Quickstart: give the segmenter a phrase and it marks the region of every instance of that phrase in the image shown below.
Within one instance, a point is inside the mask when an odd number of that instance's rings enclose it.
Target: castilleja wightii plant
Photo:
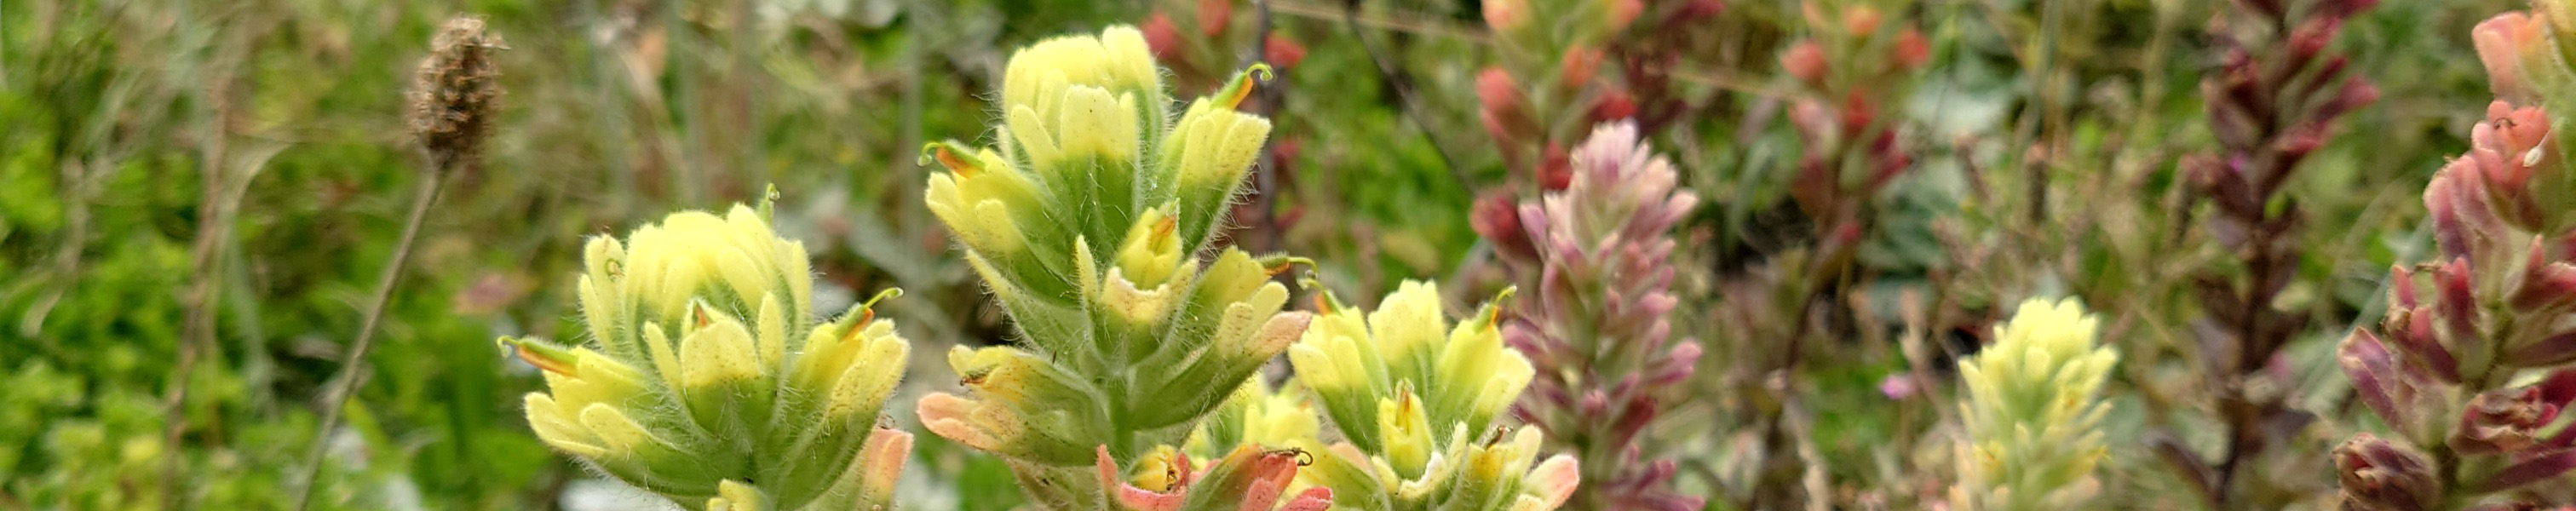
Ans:
[[[2576,429],[2558,421],[2560,412],[2576,399],[2576,350],[2576,246],[2576,171],[2566,159],[2568,119],[2558,113],[2576,107],[2576,72],[2570,71],[2566,50],[2576,47],[2576,15],[2564,1],[2543,1],[2534,13],[2510,12],[2477,25],[2473,36],[2499,99],[2488,107],[2486,120],[2471,129],[2471,149],[2441,169],[2423,192],[2439,251],[2436,260],[2391,271],[2391,306],[2379,330],[2356,329],[2340,348],[2340,361],[2361,402],[2387,422],[2389,435],[2358,434],[2335,452],[2346,509],[2532,509],[2576,503],[2565,482],[2576,461]]]
[[[1362,510],[1544,511],[1563,505],[1581,478],[1575,458],[1559,454],[1540,460],[1544,434],[1534,428],[1509,426],[1507,412],[1534,375],[1530,362],[1503,342],[1493,303],[1452,327],[1443,312],[1436,284],[1407,281],[1369,313],[1322,296],[1322,314],[1290,353],[1290,360],[1345,442],[1331,447],[1309,469],[1309,480],[1332,490],[1338,507]]]
[[[958,240],[969,263],[1013,321],[1019,343],[980,349],[956,348],[948,360],[968,392],[931,394],[918,403],[923,424],[937,435],[1008,458],[1026,493],[1049,509],[1269,509],[1283,500],[1293,509],[1321,509],[1331,497],[1322,487],[1282,496],[1304,456],[1283,446],[1234,446],[1203,475],[1173,449],[1262,364],[1287,349],[1306,328],[1310,314],[1283,310],[1289,290],[1270,278],[1290,264],[1288,257],[1257,257],[1211,242],[1270,130],[1269,120],[1235,110],[1268,68],[1255,64],[1212,95],[1192,101],[1176,118],[1142,34],[1120,26],[1099,34],[1044,40],[1011,56],[1002,83],[998,148],[977,150],[955,142],[931,144],[923,157],[948,169],[929,178],[927,204]]]
[[[722,216],[697,211],[678,213],[620,239],[602,236],[589,241],[577,295],[590,342],[568,347],[530,339],[501,339],[523,360],[542,369],[549,390],[525,396],[527,419],[542,441],[609,476],[687,504],[705,503],[709,509],[867,509],[888,507],[912,439],[907,432],[877,429],[880,407],[903,375],[908,343],[865,302],[828,321],[811,314],[813,279],[803,244],[774,235],[768,210],[738,205]]]
[[[1995,343],[1959,365],[1960,379],[1967,395],[1961,406],[1965,434],[1955,449],[1959,481],[1952,489],[1949,503],[1959,509],[2005,511],[2094,508],[2099,486],[2091,473],[2109,454],[2100,424],[2109,407],[2099,395],[2119,356],[2096,342],[2097,320],[2074,299],[2058,301],[2032,300],[2022,303],[2008,323],[1995,329]]]
[[[1675,273],[1670,257],[1675,246],[1670,230],[1697,202],[1696,194],[1677,188],[1677,170],[1643,143],[1633,123],[1600,125],[1572,155],[1567,186],[1505,212],[1482,215],[1475,224],[1533,295],[1517,302],[1501,333],[1511,346],[1528,355],[1536,370],[1531,393],[1519,402],[1516,415],[1548,433],[1551,444],[1579,454],[1587,483],[1574,499],[1576,509],[1695,510],[1702,500],[1674,493],[1670,483],[1677,470],[1675,462],[1650,455],[1648,429],[1694,371],[1702,350],[1695,341],[1673,339],[1670,313],[1680,304],[1669,288]]]

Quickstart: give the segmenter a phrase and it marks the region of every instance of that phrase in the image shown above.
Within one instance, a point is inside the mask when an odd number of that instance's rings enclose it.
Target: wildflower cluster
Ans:
[[[952,351],[947,358],[969,393],[928,395],[918,405],[925,426],[937,435],[1010,458],[1031,496],[1050,509],[1265,509],[1277,500],[1297,468],[1294,454],[1250,446],[1235,448],[1202,477],[1187,459],[1168,454],[1231,394],[1229,382],[1242,382],[1299,337],[1310,315],[1282,310],[1289,291],[1269,278],[1292,262],[1285,257],[1256,257],[1211,241],[1271,127],[1267,119],[1235,110],[1269,68],[1258,64],[1175,116],[1142,32],[1120,26],[1098,34],[1045,40],[1012,55],[1003,80],[999,147],[977,151],[955,141],[931,144],[923,157],[948,169],[930,178],[926,203],[959,240],[968,261],[1012,319],[1022,344]],[[1331,495],[1320,488],[1288,498],[1294,506],[1317,506]]]
[[[2196,278],[2195,288],[2208,314],[2193,330],[2201,337],[2197,363],[2213,393],[2209,408],[2226,427],[2223,451],[2204,461],[2197,452],[2170,458],[2215,508],[2271,508],[2289,504],[2274,496],[2271,474],[2290,470],[2263,454],[2291,441],[2314,417],[2289,405],[2295,385],[2271,368],[2281,350],[2313,321],[2307,313],[2280,308],[2281,296],[2301,266],[2304,251],[2296,234],[2304,215],[2287,194],[2287,186],[2308,158],[2327,143],[2341,117],[2376,100],[2376,88],[2349,71],[2349,59],[2330,47],[2346,22],[2375,4],[2376,0],[2267,0],[2230,3],[2211,25],[2210,34],[2216,45],[2216,63],[2201,82],[2206,111],[2219,150],[2187,157],[2181,165],[2193,201],[2211,206],[2203,225],[2229,257],[2228,265],[2213,266]]]
[[[1534,428],[1505,426],[1500,420],[1534,375],[1532,365],[1517,352],[1506,347],[1497,324],[1499,311],[1491,302],[1453,328],[1443,313],[1436,284],[1407,281],[1370,313],[1341,304],[1326,294],[1317,323],[1290,352],[1291,362],[1344,440],[1317,457],[1309,478],[1332,491],[1338,506],[1364,510],[1545,511],[1563,505],[1581,479],[1577,460],[1561,454],[1539,459],[1544,434]]]
[[[545,443],[623,481],[682,502],[707,502],[712,509],[845,509],[886,506],[909,449],[910,434],[877,428],[879,410],[903,374],[909,344],[865,302],[829,322],[813,316],[812,278],[803,244],[774,235],[768,210],[738,205],[722,216],[701,212],[680,212],[619,239],[602,236],[589,241],[579,288],[581,317],[592,341],[574,347],[527,339],[502,339],[521,359],[543,370],[548,390],[525,396],[528,423]]]
[[[1668,484],[1676,471],[1674,461],[1646,458],[1642,440],[1665,404],[1691,376],[1702,350],[1695,341],[1673,342],[1669,314],[1680,304],[1670,289],[1674,275],[1672,227],[1696,204],[1696,194],[1676,188],[1677,174],[1671,164],[1642,143],[1633,123],[1600,125],[1572,155],[1569,186],[1513,208],[1480,208],[1474,224],[1519,275],[1520,284],[1534,290],[1532,298],[1518,303],[1503,328],[1504,337],[1537,367],[1534,389],[1521,403],[1517,415],[1546,431],[1555,443],[1581,455],[1588,485],[1575,498],[1581,509],[1699,509],[1701,500],[1674,494]]]
[[[2334,453],[2348,509],[2417,509],[2464,504],[2529,507],[2567,505],[2571,496],[2542,482],[2563,479],[2576,465],[2576,429],[2561,425],[2558,412],[2576,401],[2576,370],[2562,367],[2576,360],[2576,330],[2567,327],[2576,317],[2576,209],[2569,208],[2572,178],[2554,110],[2568,107],[2576,77],[2560,53],[2576,30],[2576,17],[2564,2],[2541,2],[2538,13],[2507,13],[2478,24],[2474,37],[2498,97],[2471,133],[2471,149],[2443,168],[2427,186],[2423,196],[2440,250],[2437,261],[2392,269],[2390,308],[2379,330],[2358,329],[2341,345],[2339,359],[2360,400],[2387,423],[2391,436],[2358,434]]]

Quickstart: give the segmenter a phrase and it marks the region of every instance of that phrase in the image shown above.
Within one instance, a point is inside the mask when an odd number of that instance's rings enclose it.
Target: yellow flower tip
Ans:
[[[1150,47],[1140,30],[1132,26],[1120,25],[1104,29],[1100,39],[1120,83],[1136,88],[1159,87],[1159,71],[1152,56]]]
[[[1321,329],[1309,329],[1305,340],[1291,346],[1288,350],[1290,361],[1295,373],[1311,388],[1321,392],[1330,392],[1344,389],[1345,382],[1339,373],[1334,371],[1332,361],[1323,346],[1328,340],[1316,339]]]
[[[591,432],[607,452],[617,456],[633,456],[638,449],[659,444],[660,440],[622,411],[605,403],[595,403],[582,408],[578,416],[579,424]]]
[[[1369,334],[1377,343],[1391,365],[1408,359],[1414,351],[1430,347],[1441,340],[1447,323],[1442,312],[1437,284],[1424,281],[1405,281],[1397,290],[1386,297],[1375,312],[1368,314]]]
[[[531,427],[542,441],[551,447],[569,454],[590,458],[602,458],[608,451],[594,440],[588,430],[579,424],[576,417],[567,415],[560,404],[543,392],[530,392],[523,397],[523,406]]]
[[[1124,275],[1138,283],[1159,284],[1172,278],[1181,261],[1180,245],[1176,235],[1177,218],[1171,215],[1168,206],[1145,209],[1127,232],[1116,257],[1116,269],[1124,270]]]
[[[716,497],[710,499],[708,506],[709,511],[765,511],[768,505],[766,496],[755,487],[730,479],[720,481]]]
[[[954,346],[946,356],[953,371],[960,375],[960,385],[980,390],[993,382],[989,381],[999,372],[1022,363],[1013,348],[1002,346],[992,346],[981,348],[971,348],[963,346]]]
[[[1174,448],[1168,445],[1158,445],[1138,460],[1138,468],[1134,477],[1130,480],[1130,484],[1139,489],[1159,493],[1168,493],[1184,482],[1181,479],[1188,461]]]
[[[1408,383],[1400,385],[1395,398],[1381,398],[1379,402],[1378,426],[1384,439],[1387,460],[1406,479],[1420,479],[1434,459],[1433,452],[1437,446],[1423,406]]]
[[[831,387],[826,413],[833,418],[846,418],[863,410],[873,414],[900,381],[904,362],[908,357],[909,343],[890,334],[890,326],[887,331],[872,333],[863,346],[854,347],[859,353],[840,370],[837,383]]]
[[[1123,268],[1112,268],[1107,277],[1107,285],[1102,297],[1103,303],[1120,318],[1131,324],[1144,325],[1157,325],[1163,321],[1165,311],[1169,303],[1168,285],[1156,285],[1149,289],[1145,289],[1127,277]]]
[[[694,388],[757,378],[763,374],[764,366],[757,361],[752,335],[739,321],[717,314],[709,314],[701,307],[700,312],[702,326],[684,336],[680,343],[679,352],[685,362],[681,364],[681,386]]]

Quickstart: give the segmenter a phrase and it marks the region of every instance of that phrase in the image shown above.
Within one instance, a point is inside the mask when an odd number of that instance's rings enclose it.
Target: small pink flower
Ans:
[[[1888,375],[1883,379],[1879,386],[1880,392],[1889,399],[1901,401],[1910,399],[1919,393],[1919,388],[1911,373],[1902,371]]]

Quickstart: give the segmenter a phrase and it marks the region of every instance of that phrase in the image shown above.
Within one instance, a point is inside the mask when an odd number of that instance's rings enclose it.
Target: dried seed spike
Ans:
[[[488,136],[499,98],[504,92],[497,81],[500,72],[491,52],[509,48],[498,35],[487,32],[484,21],[478,17],[457,17],[444,23],[432,41],[433,51],[417,68],[411,99],[410,129],[434,156],[451,161],[466,161],[478,156],[481,145]]]

